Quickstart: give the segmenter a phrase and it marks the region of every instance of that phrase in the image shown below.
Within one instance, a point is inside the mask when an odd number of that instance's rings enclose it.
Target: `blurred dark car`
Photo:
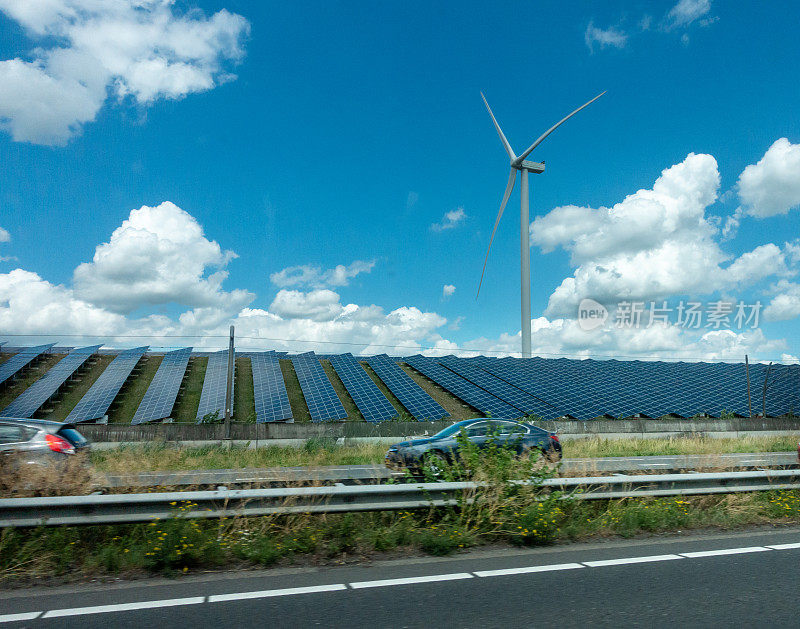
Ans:
[[[463,429],[467,439],[481,449],[491,443],[512,449],[520,455],[539,450],[546,459],[553,462],[561,459],[562,453],[561,445],[556,434],[530,424],[517,421],[485,418],[477,418],[454,423],[433,436],[415,439],[394,444],[388,450],[385,457],[385,465],[392,469],[408,469],[413,472],[420,472],[425,466],[434,471],[455,460],[458,455],[458,436]]]
[[[21,464],[40,465],[50,465],[87,454],[91,448],[87,439],[81,435],[73,424],[33,419],[20,419],[0,417],[0,456],[14,456],[15,460]],[[81,457],[88,460],[87,456]]]

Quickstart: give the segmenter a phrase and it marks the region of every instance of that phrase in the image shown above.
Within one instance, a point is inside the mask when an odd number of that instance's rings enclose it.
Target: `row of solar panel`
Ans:
[[[749,415],[747,373],[744,365],[720,363],[672,363],[641,361],[487,358],[462,359],[451,356],[433,359],[419,355],[401,359],[460,399],[488,416],[509,418],[532,415],[547,419],[562,417],[589,419],[602,416],[629,416],[635,413],[655,417],[671,414],[690,416],[699,413]],[[257,422],[289,420],[292,414],[279,361],[287,354],[275,352],[250,352]],[[371,422],[385,421],[400,414],[352,354],[328,355],[331,365],[365,419]],[[316,354],[310,352],[291,357],[312,421],[342,420],[348,416]],[[133,419],[133,424],[165,418],[171,414],[192,348],[187,348],[166,354]],[[449,414],[410,378],[396,360],[384,355],[370,357],[366,362],[412,417],[421,420],[442,419]],[[765,391],[761,411],[768,416],[780,415],[800,409],[800,366],[753,364],[748,374],[752,383]],[[121,352],[70,414],[69,421],[91,421],[103,416],[147,347]],[[74,350],[2,411],[0,415],[31,416],[99,347],[95,346]],[[210,354],[196,420],[201,421],[211,415],[223,415],[227,382],[227,351]],[[44,345],[23,350],[0,366],[0,384],[52,347]]]

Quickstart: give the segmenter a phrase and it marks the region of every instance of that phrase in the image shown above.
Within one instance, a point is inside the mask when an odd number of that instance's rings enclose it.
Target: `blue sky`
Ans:
[[[608,93],[553,134],[530,157],[548,162],[546,173],[532,177],[531,218],[549,216],[535,230],[532,250],[534,346],[542,354],[739,357],[746,351],[765,359],[790,359],[800,354],[799,213],[800,143],[797,18],[796,2],[657,2],[355,3],[149,2],[135,12],[125,0],[96,5],[89,0],[0,3],[0,229],[0,329],[9,334],[87,334],[118,345],[126,334],[149,334],[166,345],[173,334],[214,335],[231,323],[254,337],[339,341],[330,349],[359,351],[394,345],[510,352],[519,346],[519,196],[515,190],[495,239],[480,300],[474,299],[483,259],[507,176],[507,160],[479,96],[482,89],[518,153],[553,122],[603,89]],[[702,338],[706,331],[576,332],[574,298],[595,298],[612,310],[620,300],[738,300],[775,305],[757,330]],[[679,193],[655,200],[666,208],[663,218],[626,234],[628,221],[602,212],[642,189],[652,189],[663,170],[685,162],[690,153],[714,157],[689,163],[676,177],[704,199],[690,203]],[[306,349],[312,344],[264,342],[265,348]],[[652,210],[634,199],[627,210],[640,218]],[[583,274],[585,281],[564,294],[565,279]],[[593,209],[569,216],[556,210],[567,205]],[[162,210],[132,219],[131,212],[145,206]],[[597,268],[610,270],[619,282],[598,279]],[[284,268],[307,266],[302,282]],[[115,49],[121,31],[134,42]],[[352,272],[325,273],[341,264]],[[156,36],[147,26],[167,24]]]

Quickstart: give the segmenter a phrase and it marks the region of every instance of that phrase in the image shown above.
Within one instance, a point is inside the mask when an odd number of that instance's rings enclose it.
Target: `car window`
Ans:
[[[56,433],[60,436],[62,436],[70,442],[75,446],[81,447],[87,443],[87,441],[78,431],[73,428],[62,428]]]
[[[488,425],[485,421],[469,425],[465,430],[467,436],[470,437],[483,436],[487,434]]]
[[[527,434],[527,431],[524,426],[515,423],[507,422],[496,422],[495,430],[497,430],[499,435]]]
[[[0,444],[16,443],[27,440],[22,427],[16,425],[0,423]]]

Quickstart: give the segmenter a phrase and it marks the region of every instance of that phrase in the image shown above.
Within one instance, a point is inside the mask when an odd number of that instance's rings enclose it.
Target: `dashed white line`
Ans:
[[[11,622],[17,622],[22,621],[33,620],[39,617],[43,612],[39,611],[34,612],[30,612],[11,614],[4,615],[0,615],[0,623]]]
[[[484,571],[477,571],[473,573],[479,577],[490,577],[540,572],[576,569],[586,567],[580,563],[566,563],[564,564],[555,564],[534,566],[530,566],[518,568],[501,569]]]
[[[336,591],[348,589],[345,584],[328,584],[316,586],[300,587],[279,589],[259,591],[245,592],[209,596],[208,601],[209,603],[263,598],[294,595],[310,593]]]
[[[440,581],[446,581],[473,578],[473,574],[464,572],[466,573],[456,573],[433,575],[405,578],[390,579],[350,583],[350,587],[354,589],[359,589],[377,587],[382,587],[420,583],[426,583]]]
[[[768,551],[771,550],[769,548],[756,546],[757,547],[746,547],[715,550],[680,553],[683,557],[690,558],[697,558],[728,555],[748,553]]]
[[[662,555],[635,557],[582,562],[589,567],[601,567],[619,565],[642,563],[664,561],[682,559],[682,556],[674,554],[669,554],[665,555]]]
[[[118,604],[86,607],[72,608],[52,610],[45,613],[41,618],[49,618],[117,612],[133,610],[148,609],[167,607],[171,607],[205,603],[205,597],[187,597],[189,598],[169,599],[148,601]]]

